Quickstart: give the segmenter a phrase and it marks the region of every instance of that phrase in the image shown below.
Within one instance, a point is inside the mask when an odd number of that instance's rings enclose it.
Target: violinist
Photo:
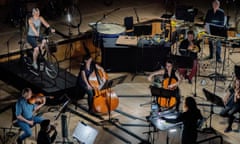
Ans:
[[[22,141],[26,138],[31,136],[32,134],[31,127],[35,125],[37,122],[38,124],[40,123],[44,120],[42,117],[38,116],[34,116],[34,113],[40,109],[42,107],[43,107],[46,101],[43,97],[42,103],[38,104],[29,103],[29,101],[32,97],[32,90],[29,88],[24,88],[22,91],[22,97],[19,99],[18,100],[16,104],[16,110],[15,114],[17,119],[17,123],[20,128],[22,129],[23,133],[23,134],[19,136],[17,140],[17,144],[22,144]]]
[[[86,55],[83,59],[83,63],[81,63],[80,70],[79,75],[78,73],[77,83],[76,85],[78,93],[80,98],[83,98],[86,93],[88,96],[88,109],[89,113],[93,113],[94,112],[93,107],[93,95],[94,97],[93,89],[94,89],[92,85],[89,82],[89,78],[92,73],[96,71],[96,69],[102,69],[100,70],[104,71],[102,67],[94,62],[92,59],[93,58],[89,55]],[[103,81],[107,81],[105,80],[103,79]]]
[[[181,82],[181,78],[178,72],[178,71],[173,68],[173,61],[171,60],[167,60],[165,69],[161,69],[154,72],[148,76],[148,80],[151,81],[152,81],[152,78],[157,75],[163,75],[164,83],[166,80],[167,84],[168,85],[164,86],[167,89],[176,91],[175,92],[175,96],[174,96],[176,99],[176,111],[179,111],[180,99],[180,94],[179,89],[178,87]]]
[[[235,118],[234,114],[238,112],[240,112],[240,78],[236,78],[233,84],[233,87],[229,89],[225,96],[224,96],[223,100],[225,104],[225,108],[220,112],[220,115],[224,117],[228,117],[228,125],[224,132],[228,132],[232,131],[232,125]]]
[[[194,41],[194,32],[191,30],[187,32],[187,39],[183,40],[180,44],[179,49],[179,53],[183,56],[188,56],[192,58],[193,60],[193,65],[191,71],[189,75],[187,75],[187,70],[184,68],[180,68],[178,69],[180,74],[181,75],[186,79],[188,79],[189,84],[192,84],[192,78],[196,75],[198,64],[198,60],[197,55],[200,50],[199,41],[198,43],[195,39]]]

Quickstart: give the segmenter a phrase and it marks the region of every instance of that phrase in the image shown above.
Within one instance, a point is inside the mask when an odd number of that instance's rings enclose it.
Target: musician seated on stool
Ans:
[[[198,64],[197,55],[200,50],[199,41],[198,43],[195,39],[194,41],[194,32],[191,30],[187,32],[187,39],[183,40],[180,44],[179,49],[179,53],[183,56],[190,56],[193,60],[193,65],[191,71],[189,75],[185,75],[187,74],[187,70],[184,68],[180,68],[178,69],[180,74],[185,78],[189,80],[188,81],[191,85],[192,81],[192,78],[196,75]]]
[[[215,25],[224,26],[225,22],[225,17],[224,10],[220,8],[220,1],[218,0],[213,0],[212,3],[212,8],[208,10],[204,21],[204,24],[206,24],[206,23]],[[217,62],[221,63],[221,40],[217,40],[216,43],[216,58]],[[208,41],[209,45],[209,56],[205,59],[212,59],[213,57],[214,47],[213,42],[210,38]],[[206,25],[205,28],[208,32],[207,28],[208,29]]]
[[[232,88],[230,88],[224,97],[223,102],[224,100],[225,106],[225,107],[220,113],[220,115],[224,117],[228,117],[228,125],[224,132],[230,132],[232,129],[232,124],[235,118],[234,114],[238,112],[240,112],[240,78],[236,78],[236,80],[235,80]]]
[[[80,70],[79,75],[78,73],[76,88],[78,92],[76,93],[79,93],[79,97],[82,99],[87,92],[88,98],[88,104],[89,108],[88,109],[90,113],[93,113],[93,95],[94,97],[93,89],[92,85],[89,82],[89,78],[92,73],[97,69],[101,69],[103,72],[104,70],[101,66],[97,64],[93,61],[91,56],[90,55],[86,55],[83,59],[83,63],[81,63]]]
[[[21,134],[17,140],[17,144],[22,144],[22,141],[26,138],[31,136],[32,135],[32,131],[31,128],[34,124],[39,123],[40,123],[44,120],[42,117],[38,116],[34,116],[33,113],[37,111],[42,107],[43,107],[46,101],[44,98],[42,103],[38,105],[30,103],[29,102],[29,101],[32,96],[32,90],[29,88],[24,88],[22,91],[22,97],[19,99],[18,100],[16,104],[16,111],[15,113],[17,118],[17,122],[18,126],[22,129],[23,133],[22,136]]]
[[[167,85],[163,87],[166,89],[173,90],[174,90],[176,94],[175,96],[176,98],[176,111],[179,111],[180,99],[180,94],[178,86],[180,84],[181,80],[179,73],[173,68],[173,61],[169,60],[167,60],[166,64],[165,69],[161,69],[154,72],[148,76],[148,80],[151,81],[152,81],[152,77],[153,77],[157,75],[163,75],[163,79],[166,80],[167,80]],[[175,84],[170,82],[174,80],[176,80]]]
[[[198,121],[202,119],[203,119],[202,115],[200,111],[197,107],[195,99],[192,97],[186,97],[183,104],[183,112],[178,115],[176,119],[171,119],[163,117],[163,119],[170,123],[175,123],[183,121],[183,127],[181,143],[184,144],[195,144],[197,139],[197,135]]]
[[[57,134],[57,132],[55,126],[51,125],[50,124],[50,120],[48,119],[44,120],[43,120],[40,125],[41,127],[40,131],[39,131],[37,140],[37,144],[49,144],[53,143],[56,138]]]

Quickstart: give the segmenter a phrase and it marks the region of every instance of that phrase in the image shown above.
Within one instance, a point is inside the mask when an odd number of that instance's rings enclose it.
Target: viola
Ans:
[[[40,104],[44,103],[44,102],[47,97],[50,98],[55,98],[52,96],[45,96],[41,93],[36,93],[38,94],[34,94],[31,98],[27,100],[29,102],[27,103],[34,104]]]
[[[170,98],[167,98],[159,96],[158,101],[158,105],[159,103],[160,107],[167,108],[171,108],[175,106],[176,104],[176,100],[175,96],[170,96]],[[174,90],[177,88],[175,87],[171,89],[169,89],[168,85],[169,87],[169,85],[177,83],[177,80],[174,78],[165,78],[163,81],[163,88],[166,89],[170,90]]]

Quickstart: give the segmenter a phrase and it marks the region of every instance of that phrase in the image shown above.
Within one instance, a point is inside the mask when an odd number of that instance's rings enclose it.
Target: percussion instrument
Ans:
[[[105,23],[101,23],[97,25],[96,28],[98,33],[100,37],[107,38],[116,38],[120,35],[123,35],[125,32],[126,28],[123,26],[117,24]]]

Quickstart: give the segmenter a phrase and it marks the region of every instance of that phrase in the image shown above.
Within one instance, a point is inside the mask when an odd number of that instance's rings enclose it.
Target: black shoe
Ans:
[[[22,144],[22,139],[21,141],[18,137],[17,142],[17,144]]]
[[[231,130],[232,132],[232,128],[231,127],[227,127],[224,131],[226,133],[230,132]]]
[[[220,59],[217,60],[218,63],[222,63],[222,60]]]

